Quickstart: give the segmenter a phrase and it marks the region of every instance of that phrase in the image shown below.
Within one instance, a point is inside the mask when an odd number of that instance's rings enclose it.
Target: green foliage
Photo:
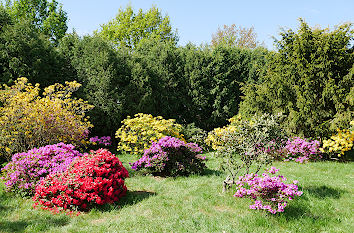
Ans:
[[[209,145],[207,145],[205,141],[208,135],[207,131],[204,130],[195,126],[195,123],[191,123],[184,126],[182,130],[182,134],[184,138],[187,142],[190,142],[198,144],[203,150],[203,152],[208,151],[211,149]]]
[[[25,20],[20,22],[12,22],[7,13],[0,6],[0,18],[1,22],[0,33],[0,83],[11,83],[19,77],[24,76],[28,78],[30,82],[40,83],[43,87],[58,82],[62,83],[66,80],[69,80],[67,76],[67,72],[63,64],[63,60],[51,43],[47,40],[45,36],[36,29],[34,25]]]
[[[51,41],[57,45],[59,41],[64,36],[67,30],[67,13],[62,9],[62,5],[55,0],[50,1],[46,0],[6,0],[6,6],[12,17],[18,22],[25,20],[29,21],[38,28],[46,35],[50,37]]]
[[[114,48],[100,37],[94,36],[87,36],[81,38],[74,34],[70,34],[61,41],[59,48],[61,56],[65,57],[67,62],[66,69],[73,79],[76,79],[83,84],[82,97],[97,107],[90,114],[92,121],[96,127],[96,134],[105,135],[113,135],[110,131],[113,127],[118,128],[121,121],[129,115],[144,112],[170,119],[175,119],[179,122],[186,124],[194,122],[197,127],[208,130],[226,123],[225,119],[229,118],[236,114],[240,100],[240,82],[257,82],[262,74],[265,61],[266,50],[260,48],[252,50],[236,48],[218,47],[213,50],[206,48],[198,48],[192,45],[177,48],[173,42],[167,41],[160,41],[153,38],[142,39],[134,51],[130,53],[125,49]]]
[[[234,47],[219,46],[211,50],[207,48],[197,48],[191,45],[188,45],[182,49],[182,56],[185,61],[185,66],[184,71],[189,83],[188,94],[191,98],[190,109],[189,113],[192,117],[190,122],[195,122],[198,127],[209,130],[226,124],[228,119],[237,114],[238,110],[238,106],[241,100],[240,84],[244,82],[257,82],[262,72],[262,68],[266,62],[265,57],[267,51],[262,48],[253,50]]]
[[[169,42],[160,42],[154,39],[144,39],[139,45],[131,56],[131,77],[125,95],[124,105],[129,113],[146,112],[155,115],[159,115],[165,118],[173,118],[180,122],[184,122],[189,119],[189,106],[190,100],[188,94],[188,84],[183,74],[183,70],[184,64],[180,56],[179,51],[173,43]]]
[[[80,38],[75,33],[68,35],[62,39],[59,48],[60,53],[66,60],[67,69],[73,77],[83,85],[82,91],[78,94],[96,107],[89,113],[95,128],[95,134],[106,135],[112,135],[112,129],[116,129],[120,126],[120,122],[128,115],[127,111],[130,110],[130,103],[127,103],[125,99],[127,94],[132,90],[127,87],[130,74],[130,70],[127,63],[129,58],[124,50],[114,50],[110,44],[101,38],[96,36],[87,36]]]
[[[245,85],[242,90],[245,95],[245,99],[241,105],[240,112],[244,115],[252,115],[256,113],[275,113],[282,112],[288,116],[284,124],[289,133],[297,135],[303,135],[307,137],[326,136],[333,132],[336,128],[346,126],[353,117],[353,77],[354,49],[352,44],[354,32],[349,24],[344,24],[331,31],[327,29],[312,29],[302,20],[298,32],[288,30],[281,33],[282,38],[277,42],[278,50],[270,55],[266,74],[262,83]]]
[[[153,38],[162,41],[170,41],[175,42],[177,41],[177,37],[176,33],[172,31],[172,27],[170,24],[170,20],[168,16],[163,16],[158,8],[154,7],[150,8],[147,12],[143,12],[143,10],[139,8],[138,14],[134,12],[131,6],[127,6],[126,9],[119,9],[118,13],[115,18],[106,24],[101,25],[101,29],[96,33],[111,42],[118,47],[126,47],[132,49],[134,49],[143,38]]]
[[[1,4],[0,2],[0,33],[4,28],[5,26],[11,24],[12,22],[11,16],[10,15],[6,10]]]

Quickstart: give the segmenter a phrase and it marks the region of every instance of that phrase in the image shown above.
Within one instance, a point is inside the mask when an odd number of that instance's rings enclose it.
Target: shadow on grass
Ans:
[[[64,226],[68,224],[70,220],[68,217],[60,218],[42,218],[44,217],[38,218],[39,217],[35,218],[28,218],[20,220],[14,221],[4,220],[0,220],[0,231],[3,232],[28,232],[26,229],[29,225],[36,226],[36,230],[37,229],[41,231],[46,231],[50,229],[52,227],[59,227]]]
[[[291,203],[290,205],[286,207],[284,213],[282,213],[287,220],[294,220],[302,218],[309,213],[310,209],[304,206],[298,205],[296,205],[300,203]]]
[[[58,216],[53,215],[47,216],[40,216],[36,214],[28,213],[18,214],[18,202],[22,202],[23,198],[18,197],[12,193],[7,193],[0,189],[0,232],[29,232],[26,228],[30,226],[36,228],[30,231],[48,231],[52,227],[59,227],[67,225],[71,219],[67,216]]]
[[[107,204],[100,207],[97,207],[98,210],[103,211],[108,211],[117,210],[122,208],[126,206],[129,206],[134,205],[144,200],[156,195],[156,193],[155,192],[145,191],[128,191],[126,196],[122,197],[117,203],[113,204]]]
[[[328,186],[323,185],[321,186],[312,186],[304,188],[304,191],[309,193],[309,195],[322,199],[323,198],[328,198],[339,199],[342,195],[343,194],[347,192],[347,191],[337,188],[328,187]]]
[[[219,175],[223,174],[223,172],[218,170],[215,170],[207,168],[199,175],[204,176],[221,176]]]

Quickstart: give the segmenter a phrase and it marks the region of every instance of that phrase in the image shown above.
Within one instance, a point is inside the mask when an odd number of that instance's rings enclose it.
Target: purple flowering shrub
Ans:
[[[299,191],[297,185],[298,181],[294,180],[292,184],[288,184],[284,183],[287,179],[281,175],[275,176],[271,176],[280,170],[273,167],[270,169],[265,171],[262,176],[257,176],[259,175],[253,173],[244,175],[239,177],[239,181],[236,182],[237,190],[233,197],[248,197],[254,200],[254,204],[250,205],[250,209],[261,209],[266,210],[275,215],[278,212],[283,212],[285,207],[287,206],[287,202],[292,199],[296,196],[301,196],[303,192]]]
[[[284,149],[285,149],[285,161],[288,161],[293,160],[297,162],[302,163],[309,161],[313,161],[318,160],[322,158],[322,153],[320,150],[320,141],[316,140],[310,140],[305,138],[305,139],[299,137],[295,137],[293,138],[289,138]]]
[[[205,167],[204,161],[206,158],[202,154],[202,150],[197,144],[193,143],[187,143],[177,138],[166,136],[156,142],[152,142],[152,146],[144,151],[144,155],[137,161],[132,164],[132,170],[145,170],[153,175],[168,176],[188,175],[192,173],[199,173],[203,171]]]
[[[104,136],[100,137],[96,136],[95,137],[91,137],[89,140],[91,144],[100,146],[104,145],[105,146],[111,146],[111,137],[109,136]]]
[[[58,143],[59,144],[49,145],[42,147],[32,149],[27,152],[14,154],[12,157],[12,161],[7,164],[2,170],[2,179],[5,180],[5,184],[7,191],[17,192],[23,195],[32,195],[38,182],[49,174],[52,174],[65,171],[74,159],[83,155],[79,151],[75,150],[74,146],[70,144]]]

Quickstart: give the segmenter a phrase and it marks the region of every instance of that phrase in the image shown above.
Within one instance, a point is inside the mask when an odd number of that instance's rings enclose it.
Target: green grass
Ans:
[[[32,199],[24,199],[4,192],[4,185],[0,182],[0,232],[128,232],[352,232],[354,228],[353,219],[354,214],[353,195],[354,188],[353,173],[354,163],[323,162],[304,164],[275,162],[274,166],[280,169],[280,173],[286,176],[289,180],[298,179],[304,195],[289,203],[283,214],[272,215],[265,212],[248,209],[251,200],[235,198],[232,190],[226,193],[221,193],[224,174],[217,170],[218,162],[214,157],[207,162],[208,169],[205,174],[198,176],[171,178],[163,178],[139,175],[129,170],[131,177],[125,181],[130,192],[120,202],[114,205],[107,205],[76,217],[70,217],[63,214],[53,215],[47,211],[32,208]],[[126,167],[134,159],[127,154],[120,157]]]

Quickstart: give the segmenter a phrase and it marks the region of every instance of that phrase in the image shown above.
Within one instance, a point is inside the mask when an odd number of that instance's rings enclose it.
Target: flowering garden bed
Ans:
[[[284,231],[295,232],[349,232],[353,227],[352,199],[353,189],[352,171],[354,167],[353,163],[318,162],[302,164],[292,161],[287,163],[277,161],[273,164],[289,181],[298,180],[299,189],[303,192],[302,196],[289,202],[283,213],[274,215],[266,211],[256,211],[248,208],[252,203],[252,199],[232,197],[237,187],[235,187],[225,193],[221,193],[221,183],[224,178],[225,174],[217,170],[219,161],[213,157],[213,154],[207,154],[206,171],[200,175],[194,175],[187,177],[173,177],[156,179],[152,176],[135,175],[135,171],[128,169],[130,178],[125,181],[128,188],[127,195],[115,204],[98,207],[94,207],[91,211],[72,217],[62,213],[53,215],[50,211],[32,208],[33,202],[30,198],[23,198],[4,192],[4,182],[0,180],[0,232],[146,232],[224,232],[233,232],[237,231],[244,232],[280,232]],[[130,168],[129,163],[135,162],[135,158],[130,155],[118,155],[119,159],[126,168]]]

